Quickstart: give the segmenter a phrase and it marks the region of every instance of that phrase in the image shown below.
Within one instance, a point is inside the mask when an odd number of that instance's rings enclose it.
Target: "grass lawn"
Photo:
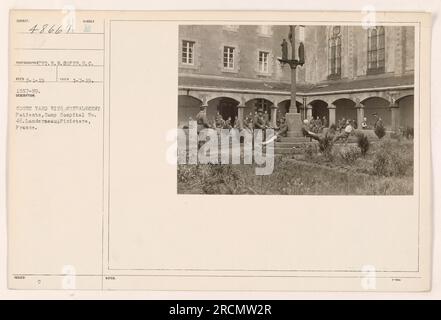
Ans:
[[[247,194],[304,195],[413,195],[413,141],[404,139],[396,140],[385,138],[381,141],[371,144],[368,152],[362,156],[359,148],[354,145],[334,145],[331,151],[325,154],[320,152],[316,143],[304,145],[304,151],[299,154],[285,155],[276,158],[273,174],[266,176],[255,176],[255,165],[178,165],[178,194]]]

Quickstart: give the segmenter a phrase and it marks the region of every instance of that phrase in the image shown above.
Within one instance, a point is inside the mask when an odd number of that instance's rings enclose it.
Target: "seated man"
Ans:
[[[224,127],[222,128],[227,129],[232,129],[231,117],[229,117],[224,123]]]
[[[288,130],[288,126],[286,122],[285,118],[281,118],[279,128],[276,134],[272,137],[266,141],[261,144],[264,145],[265,145],[275,140],[280,141],[280,137],[287,137]]]
[[[239,129],[240,125],[238,117],[234,117],[233,124],[233,126],[232,127],[236,129]]]
[[[368,118],[364,117],[362,123],[361,122],[361,127],[363,130],[368,129],[367,119]]]
[[[303,134],[305,137],[309,137],[311,140],[312,142],[312,139],[317,140],[319,143],[324,141],[324,139],[334,136],[335,132],[334,130],[328,130],[324,135],[322,134],[318,134],[310,130],[309,129],[309,122],[306,118],[303,122],[302,130]]]
[[[208,119],[206,113],[206,106],[201,106],[200,109],[199,113],[196,115],[197,127],[198,132],[205,128],[209,128],[211,127],[208,121]]]
[[[215,119],[216,127],[217,128],[223,128],[225,124],[225,122],[219,112],[218,111]]]
[[[281,118],[280,121],[279,129],[277,133],[277,139],[280,140],[279,137],[287,137],[288,130],[288,126],[285,118]]]
[[[261,129],[263,130],[267,128],[265,120],[263,116],[263,110],[261,109],[259,109],[256,116],[254,118],[254,129]]]
[[[346,121],[346,125],[343,132],[339,134],[334,137],[333,142],[335,142],[341,139],[344,139],[344,143],[346,144],[350,135],[351,134],[353,130],[353,125],[352,127],[351,122],[352,121],[348,120]]]

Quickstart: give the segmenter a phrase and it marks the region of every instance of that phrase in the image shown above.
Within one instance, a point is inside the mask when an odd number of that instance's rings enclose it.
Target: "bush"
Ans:
[[[360,151],[357,147],[351,146],[352,147],[342,148],[339,152],[339,154],[343,161],[348,164],[353,164],[360,156]]]
[[[200,166],[198,165],[179,165],[177,168],[177,178],[178,182],[183,183],[188,183],[193,181],[197,179],[200,171]]]
[[[412,127],[406,127],[403,131],[403,136],[408,139],[413,139],[414,135],[414,128]]]
[[[305,159],[308,160],[312,160],[317,152],[316,144],[306,144],[304,145],[304,149]]]
[[[325,134],[323,138],[319,140],[319,147],[320,151],[324,153],[328,153],[331,151],[333,144],[333,138],[331,135]]]
[[[241,186],[241,178],[239,173],[234,169],[232,165],[214,164],[209,164],[205,173],[202,178],[202,189],[204,193],[209,194],[231,194],[238,193]]]
[[[373,162],[373,168],[376,175],[389,177],[390,176],[403,176],[412,168],[413,160],[412,155],[406,154],[406,150],[400,149],[392,146],[391,142],[387,142],[382,145],[379,149],[375,155]]]
[[[365,156],[369,150],[370,144],[368,137],[364,133],[361,133],[357,134],[357,144],[360,149],[362,155]]]
[[[400,132],[393,132],[390,134],[390,138],[398,141],[401,141],[402,135]]]
[[[376,126],[376,127],[374,131],[376,135],[379,138],[377,139],[381,139],[386,135],[386,131],[383,125],[380,125]]]

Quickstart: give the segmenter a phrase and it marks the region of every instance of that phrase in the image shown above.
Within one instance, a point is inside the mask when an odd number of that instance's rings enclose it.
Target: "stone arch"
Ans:
[[[318,117],[321,119],[326,118],[326,122],[329,123],[329,116],[328,103],[325,101],[321,99],[316,99],[308,103],[312,108],[310,112],[310,116],[315,119]]]
[[[237,106],[240,104],[239,100],[233,98],[228,96],[221,96],[207,100],[207,116],[209,121],[213,122],[215,117],[219,111],[224,120],[227,120],[230,116],[232,121],[238,116],[238,110]]]
[[[195,120],[197,114],[200,110],[200,106],[202,105],[202,101],[194,96],[188,95],[178,95],[178,127],[188,126],[188,121],[192,119]]]
[[[355,109],[356,104],[352,99],[346,98],[339,98],[332,103],[336,108],[336,121],[337,123],[344,118],[344,119],[348,120],[348,119],[357,121],[357,112],[356,107]]]
[[[265,115],[267,115],[269,121],[271,118],[271,109],[273,105],[274,105],[272,101],[266,98],[256,97],[251,99],[250,99],[245,102],[244,117],[254,117],[255,114],[260,107],[264,110]]]
[[[367,122],[370,127],[374,126],[376,119],[374,115],[377,114],[382,120],[385,127],[391,128],[392,125],[391,120],[390,101],[383,97],[377,96],[371,96],[361,101],[365,108],[364,111],[364,115],[367,119]]]
[[[279,101],[277,105],[279,110],[280,115],[283,116],[291,111],[290,109],[291,107],[291,99],[284,99],[286,100]],[[302,111],[303,104],[297,100],[296,103],[296,111],[297,113],[301,113]]]
[[[409,94],[403,96],[396,100],[396,102],[399,108],[400,118],[400,124],[399,122],[400,127],[414,127],[414,96],[413,94]]]

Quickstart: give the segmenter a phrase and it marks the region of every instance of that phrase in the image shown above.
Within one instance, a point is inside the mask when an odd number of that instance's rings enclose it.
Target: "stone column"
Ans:
[[[397,103],[396,102],[392,102],[390,106],[391,114],[391,122],[392,130],[396,131],[397,130],[399,129],[400,125],[400,109]]]
[[[274,128],[278,127],[277,126],[277,115],[278,107],[276,105],[272,105],[274,106],[271,106],[271,126]]]
[[[302,125],[301,114],[299,113],[293,113],[289,112],[291,113],[286,113],[285,117],[287,125],[288,125],[288,136],[291,137],[302,137],[303,135],[302,130],[301,132]]]
[[[357,123],[358,127],[360,127],[362,122],[363,122],[364,116],[364,105],[358,102],[356,105],[357,113]]]
[[[313,109],[312,105],[308,104],[306,108],[307,108],[306,111],[307,109],[306,114],[306,119],[311,120],[312,118],[312,109]]]
[[[337,124],[336,123],[336,106],[332,104],[330,104],[329,106],[328,104],[329,118],[329,126]]]
[[[244,121],[244,113],[245,105],[239,105],[237,106],[238,112],[238,117],[239,127],[241,130],[244,126],[243,119]]]

